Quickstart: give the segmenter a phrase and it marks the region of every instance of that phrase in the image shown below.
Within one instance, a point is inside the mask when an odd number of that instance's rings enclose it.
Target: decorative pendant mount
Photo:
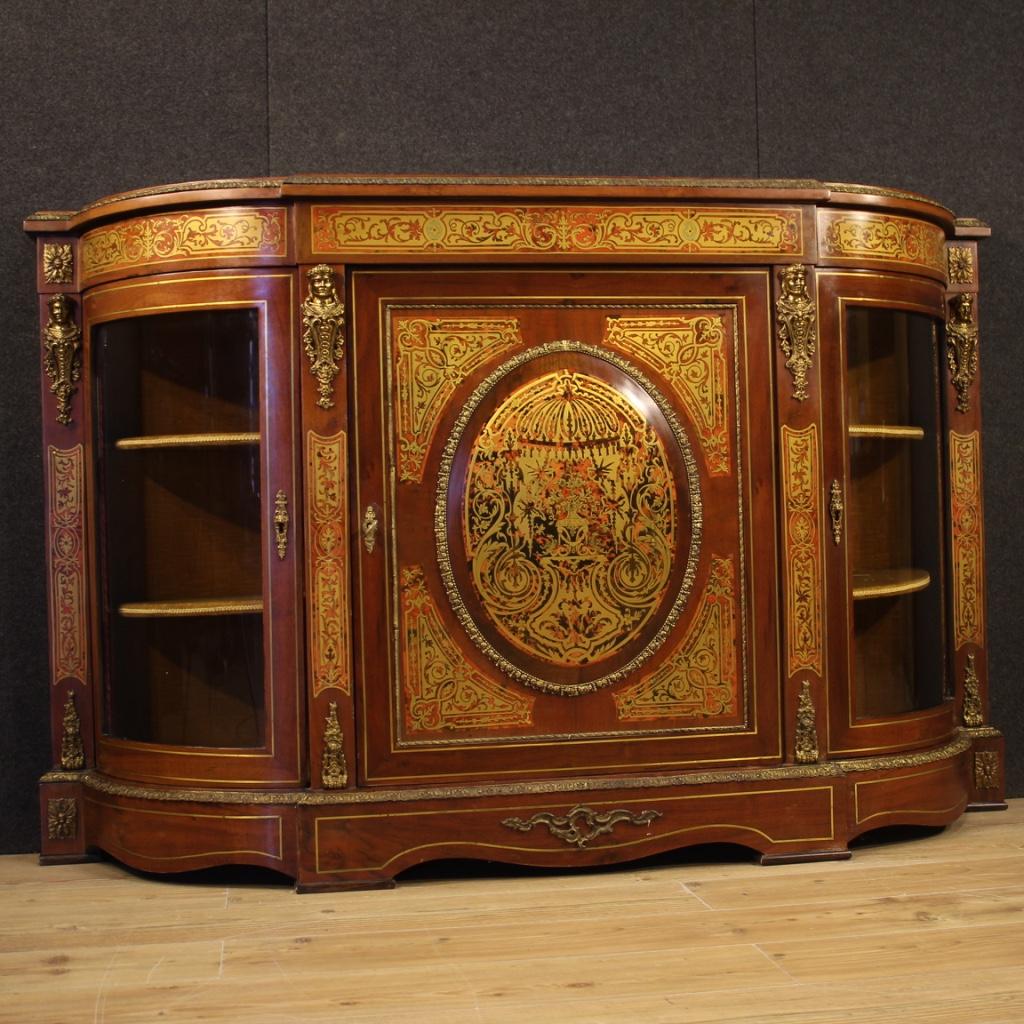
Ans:
[[[801,401],[808,399],[808,376],[816,349],[816,309],[808,291],[807,268],[797,263],[779,270],[779,277],[782,290],[776,304],[778,340],[786,359],[785,365],[793,377],[793,399]]]
[[[302,306],[303,322],[303,346],[310,363],[310,372],[317,378],[318,388],[317,405],[326,410],[334,407],[334,383],[338,375],[344,351],[344,306],[338,296],[332,268],[325,264],[319,264],[308,270],[309,294]]]
[[[69,690],[63,710],[61,751],[60,758],[61,768],[65,770],[80,770],[84,768],[85,763],[80,721],[77,711],[74,692]]]
[[[324,789],[336,789],[346,787],[348,779],[347,766],[343,743],[343,736],[337,713],[337,703],[331,700],[325,722],[321,771],[321,781]]]
[[[81,331],[72,318],[69,297],[59,292],[48,299],[49,317],[43,336],[45,371],[51,382],[50,390],[57,398],[57,421],[63,425],[71,424],[71,400],[77,389],[75,385],[81,376]]]
[[[980,692],[980,683],[975,664],[975,655],[973,651],[967,654],[964,675],[963,710],[962,712],[964,725],[969,728],[978,727],[984,724],[983,707]]]
[[[798,700],[796,729],[795,758],[797,763],[810,764],[818,762],[820,758],[818,743],[816,719],[816,712],[811,695],[810,682],[805,680],[802,684]]]
[[[974,318],[973,295],[963,292],[952,301],[953,315],[947,326],[947,361],[950,373],[950,379],[957,393],[957,412],[969,413],[969,389],[973,383],[978,369],[978,329]]]

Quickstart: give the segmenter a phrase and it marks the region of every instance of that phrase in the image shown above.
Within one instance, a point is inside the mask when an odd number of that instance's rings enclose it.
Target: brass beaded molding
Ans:
[[[127,783],[112,779],[93,771],[76,772],[54,771],[42,776],[41,783],[79,783],[96,792],[123,798],[167,802],[188,801],[201,803],[297,806],[329,806],[345,804],[417,802],[423,800],[470,799],[538,794],[610,791],[757,782],[777,782],[813,778],[845,778],[847,774],[911,768],[951,759],[970,749],[974,738],[1001,735],[994,729],[960,729],[953,740],[941,747],[905,754],[842,760],[805,765],[787,765],[649,776],[634,779],[612,778],[567,780],[399,790],[299,791],[266,791],[178,789]]]

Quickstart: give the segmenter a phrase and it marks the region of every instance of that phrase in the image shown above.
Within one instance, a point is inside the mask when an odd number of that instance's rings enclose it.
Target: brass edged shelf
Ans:
[[[925,433],[923,428],[914,426],[875,424],[851,424],[848,428],[848,436],[852,438],[879,438],[903,440],[924,440]]]
[[[115,442],[115,447],[120,450],[130,450],[164,448],[203,447],[259,444],[260,437],[258,431],[257,432],[210,433],[151,435],[121,438]]]
[[[263,601],[259,596],[238,598],[124,603],[118,606],[118,613],[122,616],[132,618],[159,618],[261,613],[263,609]]]
[[[852,597],[855,601],[860,600],[900,596],[913,593],[924,589],[931,584],[931,574],[925,570],[911,569],[891,569],[854,572],[853,577]]]

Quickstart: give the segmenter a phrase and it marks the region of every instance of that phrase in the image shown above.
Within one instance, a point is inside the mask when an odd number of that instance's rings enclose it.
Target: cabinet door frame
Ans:
[[[705,269],[571,270],[560,268],[498,268],[478,270],[351,269],[352,279],[353,367],[353,430],[362,434],[353,443],[354,508],[379,507],[385,542],[370,555],[361,547],[355,552],[356,682],[360,718],[359,782],[366,785],[391,785],[417,781],[467,781],[497,776],[530,778],[589,773],[610,774],[624,769],[677,770],[692,767],[778,764],[783,758],[778,702],[779,656],[774,592],[777,569],[774,450],[755,435],[756,425],[773,416],[769,390],[758,386],[759,374],[770,376],[769,270],[744,268],[714,273]],[[366,409],[384,380],[383,318],[391,303],[417,308],[501,309],[522,306],[566,310],[575,302],[590,308],[729,303],[741,321],[738,376],[743,378],[743,550],[751,568],[744,584],[750,605],[748,721],[729,734],[685,726],[654,736],[651,729],[625,734],[572,729],[547,735],[509,736],[492,741],[407,741],[397,734],[396,654],[393,647],[398,572],[391,547],[394,474],[385,424],[389,414]],[[467,395],[504,357],[492,356],[463,387]],[[701,587],[710,565],[710,550],[702,552]],[[548,753],[559,739],[567,742],[557,761]],[[491,668],[465,643],[474,665]],[[437,450],[443,448],[449,427],[439,427]],[[432,532],[425,559],[436,561]],[[444,608],[442,591],[436,590],[436,608]],[[543,342],[533,338],[523,351]],[[446,413],[447,424],[456,419],[455,413]],[[511,287],[509,275],[521,275]]]
[[[945,293],[941,284],[903,275],[864,271],[818,269],[816,281],[821,343],[824,436],[827,440],[824,454],[823,503],[828,509],[830,481],[840,480],[844,497],[851,493],[847,416],[846,323],[847,311],[855,306],[922,314],[942,325],[945,315]],[[853,677],[853,604],[845,517],[850,509],[846,500],[841,544],[827,539],[825,560],[828,584],[826,603],[829,674],[828,749],[831,756],[849,756],[917,748],[936,744],[954,733],[954,700],[948,694],[934,707],[882,717],[856,717]],[[947,674],[952,672],[951,649],[948,624],[949,591],[948,568],[940,582],[942,607],[946,611],[940,631]],[[944,468],[938,480],[943,524],[948,503],[948,482]],[[941,561],[948,566],[948,528],[943,527],[939,540]],[[947,445],[941,418],[937,427],[943,454]],[[940,388],[944,381],[943,352],[938,350]]]
[[[98,285],[83,295],[85,435],[95,445],[91,340],[92,327],[115,320],[187,310],[256,309],[259,317],[260,494],[264,673],[264,744],[255,748],[181,747],[109,737],[104,734],[105,669],[100,639],[101,605],[98,551],[90,552],[95,569],[91,578],[92,642],[97,670],[93,697],[96,726],[97,767],[106,774],[135,781],[185,785],[296,786],[304,783],[306,772],[301,735],[304,672],[300,639],[302,596],[301,470],[293,454],[298,418],[298,347],[292,315],[296,290],[293,271],[264,269],[241,271],[200,271]],[[284,558],[279,557],[275,536],[275,494],[284,490],[288,504],[287,548]],[[87,471],[88,520],[94,531],[99,504],[94,458]]]

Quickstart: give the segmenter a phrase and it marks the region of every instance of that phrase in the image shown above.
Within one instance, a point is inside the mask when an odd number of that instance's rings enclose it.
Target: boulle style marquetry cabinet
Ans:
[[[39,212],[25,224],[37,241],[54,768],[41,781],[43,860],[60,862],[103,850],[137,869],[175,871],[225,863],[263,864],[294,877],[301,889],[387,885],[402,869],[433,858],[476,857],[549,867],[611,863],[700,842],[738,842],[770,861],[847,857],[849,840],[883,824],[948,824],[965,810],[1003,807],[1002,737],[988,722],[978,356],[978,241],[988,229],[913,193],[806,181],[580,180],[297,177],[183,184],[112,196],[76,212]]]

